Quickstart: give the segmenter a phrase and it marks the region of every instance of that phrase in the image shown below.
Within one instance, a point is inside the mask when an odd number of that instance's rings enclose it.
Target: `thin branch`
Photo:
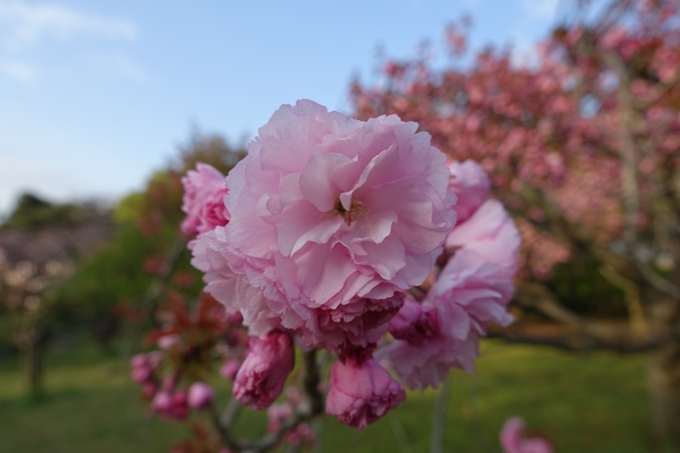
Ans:
[[[320,372],[316,357],[315,349],[304,354],[304,363],[303,388],[309,399],[310,403],[309,410],[296,412],[293,418],[287,422],[283,422],[279,430],[275,433],[270,433],[255,441],[246,441],[234,438],[231,434],[230,430],[235,421],[241,406],[235,399],[230,402],[221,419],[214,406],[210,406],[210,415],[214,425],[226,447],[234,451],[246,453],[260,453],[268,450],[277,445],[287,433],[297,428],[300,424],[308,421],[323,412],[324,408],[323,396],[319,389],[320,377]]]
[[[450,381],[451,377],[447,377],[443,382],[435,403],[432,437],[430,453],[443,453],[444,435],[446,422],[445,419],[445,413],[451,386]]]
[[[680,300],[680,286],[677,285],[663,278],[658,275],[644,263],[636,259],[636,266],[646,281],[650,283],[653,287],[677,300]]]
[[[181,254],[186,249],[186,240],[179,236],[172,245],[166,254],[162,271],[158,273],[147,290],[144,294],[139,305],[144,314],[143,319],[151,317],[163,293],[163,289],[167,283],[179,261]],[[140,323],[131,325],[132,332],[127,335],[129,339],[123,351],[126,357],[131,356],[140,340],[144,326]]]
[[[634,352],[652,349],[660,344],[661,340],[658,332],[639,332],[627,327],[592,321],[584,318],[562,306],[554,295],[542,283],[518,283],[514,298],[520,306],[535,309],[551,319],[574,328],[571,333],[551,336],[542,336],[532,335],[522,331],[520,327],[514,327],[500,331],[489,332],[512,341],[555,346],[571,350],[604,349],[626,352]]]

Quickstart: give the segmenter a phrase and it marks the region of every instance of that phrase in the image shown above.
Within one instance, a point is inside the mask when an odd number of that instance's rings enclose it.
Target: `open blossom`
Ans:
[[[501,445],[503,449],[504,453],[554,453],[553,446],[545,439],[538,437],[533,437],[525,438],[522,432],[524,429],[524,423],[522,419],[514,416],[506,421],[499,435]]]
[[[398,314],[389,322],[389,330],[396,341],[378,351],[376,356],[391,362],[397,374],[408,387],[422,389],[428,386],[436,387],[447,375],[450,368],[457,367],[472,373],[478,350],[479,337],[485,335],[485,327],[490,321],[505,326],[514,320],[506,308],[512,296],[513,283],[520,240],[518,230],[501,204],[494,200],[476,200],[472,205],[477,205],[466,220],[454,228],[446,241],[446,248],[454,253],[421,303],[408,300]],[[452,181],[464,188],[475,186],[464,179],[466,175],[476,180],[482,179],[476,171],[467,171],[455,176],[452,172]],[[458,191],[459,200],[466,200],[465,192]],[[474,168],[477,164],[467,161],[468,168]]]
[[[249,353],[240,367],[236,375],[232,391],[235,397],[243,404],[260,410],[269,407],[281,394],[287,377],[293,367],[294,361],[294,350],[291,338],[286,334],[274,332],[263,338],[251,338],[249,344]]]
[[[350,119],[310,101],[301,100],[295,106],[283,105],[272,117],[249,146],[249,154],[227,176],[228,193],[225,200],[231,218],[228,224],[200,237],[194,247],[194,265],[206,273],[207,291],[233,311],[241,311],[252,335],[262,336],[276,327],[299,332],[307,345],[336,349],[345,343],[367,346],[385,332],[389,320],[403,304],[405,291],[423,282],[429,273],[455,220],[455,196],[448,186],[449,172],[445,166],[445,156],[430,144],[430,135],[417,131],[417,123],[403,123],[397,116],[380,117],[364,122]]]
[[[458,223],[463,222],[469,218],[481,205],[488,196],[490,189],[490,180],[479,164],[472,160],[467,160],[463,162],[451,161],[447,165],[451,173],[449,185],[458,198],[455,206],[455,210],[458,216]]]
[[[371,358],[362,362],[349,359],[344,361],[336,360],[331,369],[329,381],[329,390],[326,401],[326,412],[331,415],[335,415],[342,422],[353,427],[362,429],[377,420],[405,399],[405,391],[375,359]]]
[[[182,210],[188,215],[181,225],[182,231],[186,234],[194,235],[204,233],[213,229],[217,226],[225,226],[230,218],[224,203],[224,197],[227,192],[225,177],[216,169],[208,164],[198,163],[196,171],[190,170],[182,180],[184,191]]]

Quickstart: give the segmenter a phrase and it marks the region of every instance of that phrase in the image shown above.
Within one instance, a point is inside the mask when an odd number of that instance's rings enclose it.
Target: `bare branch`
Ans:
[[[597,322],[586,319],[572,312],[561,305],[545,285],[537,283],[519,283],[515,293],[515,299],[520,306],[535,309],[555,321],[573,327],[569,332],[550,336],[530,334],[523,329],[521,325],[500,331],[492,330],[490,334],[502,337],[513,341],[537,344],[547,344],[571,350],[598,349],[606,349],[624,352],[633,352],[651,349],[657,346],[661,339],[650,332],[640,332],[630,328],[609,323]]]

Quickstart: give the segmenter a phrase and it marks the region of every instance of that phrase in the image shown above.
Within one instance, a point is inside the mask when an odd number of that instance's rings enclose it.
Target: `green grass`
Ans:
[[[454,372],[446,419],[445,451],[460,453],[499,453],[498,432],[507,417],[518,415],[525,419],[529,427],[552,440],[558,453],[582,452],[615,453],[650,452],[651,428],[645,382],[645,356],[621,356],[604,353],[569,354],[546,348],[511,345],[488,340],[483,346],[476,373],[472,376],[459,372]],[[46,376],[46,396],[34,402],[26,398],[17,362],[0,364],[0,451],[42,453],[117,452],[169,452],[171,444],[186,436],[187,431],[182,424],[163,421],[148,415],[139,398],[139,388],[128,380],[128,367],[113,358],[103,358],[89,350],[50,355]],[[415,453],[428,451],[435,392],[411,392],[407,401],[380,421],[362,431],[353,430],[330,418],[324,418],[323,451],[327,453],[341,452],[364,453]],[[251,434],[262,430],[263,414],[247,414],[240,424],[241,432]]]

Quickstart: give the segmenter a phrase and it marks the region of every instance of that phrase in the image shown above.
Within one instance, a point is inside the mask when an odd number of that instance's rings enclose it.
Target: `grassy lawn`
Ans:
[[[472,377],[460,372],[454,372],[446,419],[445,451],[460,453],[499,453],[498,432],[506,418],[516,415],[523,416],[530,428],[553,440],[558,453],[634,453],[650,451],[651,430],[645,384],[645,356],[620,356],[604,353],[569,354],[546,348],[512,345],[488,340],[483,346],[476,373]],[[47,396],[38,401],[30,401],[25,397],[17,362],[0,364],[0,452],[63,453],[95,452],[104,453],[169,452],[170,446],[187,434],[183,425],[160,420],[147,414],[139,399],[139,388],[128,380],[129,368],[116,359],[100,357],[90,350],[50,355],[46,377]],[[428,451],[435,392],[412,392],[405,403],[375,424],[362,431],[353,430],[328,417],[324,420],[323,451],[327,453],[341,452],[364,453],[415,453]],[[243,432],[255,432],[261,429],[255,422],[264,422],[263,414],[249,414],[242,422]]]

